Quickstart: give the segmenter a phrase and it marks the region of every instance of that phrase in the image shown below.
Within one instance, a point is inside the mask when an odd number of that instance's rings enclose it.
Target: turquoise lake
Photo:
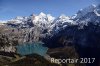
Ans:
[[[45,55],[48,49],[48,48],[43,46],[43,43],[39,42],[33,42],[35,43],[31,43],[21,44],[17,46],[16,45],[17,53],[18,53],[22,55],[26,55],[35,53],[36,54],[43,56]]]

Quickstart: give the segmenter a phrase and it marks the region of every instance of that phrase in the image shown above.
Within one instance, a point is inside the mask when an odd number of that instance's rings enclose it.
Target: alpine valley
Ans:
[[[80,9],[77,13],[72,16],[70,16],[62,15],[56,18],[56,17],[51,16],[51,14],[46,14],[42,12],[39,15],[33,14],[27,17],[23,17],[19,16],[13,19],[4,21],[1,20],[0,23],[0,66],[100,66],[100,5],[90,5],[90,6],[83,9]],[[85,62],[81,64],[79,59],[78,63],[73,64],[65,63],[58,64],[56,63],[52,63],[50,62],[50,58],[62,58],[66,59],[69,58],[73,59],[88,58],[95,58],[95,61],[92,63]]]

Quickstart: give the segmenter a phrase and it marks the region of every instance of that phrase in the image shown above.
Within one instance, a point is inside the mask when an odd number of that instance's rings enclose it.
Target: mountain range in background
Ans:
[[[100,63],[100,5],[92,5],[88,7],[87,8],[81,9],[74,15],[70,17],[68,16],[62,15],[56,18],[52,16],[49,14],[45,14],[42,12],[38,15],[33,14],[27,17],[22,17],[20,16],[10,20],[4,21],[0,21],[0,51],[11,52],[12,52],[16,53],[17,51],[16,46],[21,45],[26,43],[39,42],[43,42],[45,47],[49,47],[48,48],[47,54],[51,57],[55,57],[60,58],[58,57],[64,58],[64,57],[66,58],[67,56],[73,58],[73,57],[77,58],[82,57],[88,57],[92,58],[92,57],[96,58],[96,60],[94,64],[86,64],[86,66],[100,66],[99,61]],[[72,51],[72,54],[69,52]],[[64,64],[63,66],[65,66]],[[83,66],[82,64],[81,66]],[[40,49],[41,51],[41,48]]]

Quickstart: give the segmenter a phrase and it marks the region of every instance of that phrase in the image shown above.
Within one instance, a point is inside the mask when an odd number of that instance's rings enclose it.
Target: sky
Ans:
[[[0,20],[8,20],[16,17],[17,16],[28,16],[32,14],[38,14],[42,12],[46,13],[47,14],[51,14],[53,16],[57,17],[61,15],[62,14],[66,14],[64,15],[70,16],[74,15],[78,10],[86,7],[92,4],[97,4],[100,0],[0,0]]]

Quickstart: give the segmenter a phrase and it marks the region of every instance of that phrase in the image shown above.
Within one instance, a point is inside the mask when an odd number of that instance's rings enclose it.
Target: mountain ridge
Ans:
[[[33,14],[28,17],[20,17],[20,16],[15,18],[15,19],[8,20],[8,22],[0,24],[0,31],[1,29],[0,34],[2,39],[2,35],[3,36],[6,36],[3,39],[5,41],[7,41],[7,39],[10,41],[11,41],[15,40],[14,41],[19,44],[24,44],[26,42],[34,42],[43,41],[44,39],[48,39],[48,40],[53,38],[53,39],[57,37],[59,39],[59,36],[67,35],[65,37],[68,35],[69,35],[73,36],[74,34],[74,32],[78,34],[75,34],[75,35],[81,39],[83,39],[87,38],[79,35],[77,35],[82,32],[84,33],[83,35],[87,36],[88,32],[89,31],[90,31],[89,33],[93,32],[94,31],[94,27],[97,28],[98,26],[97,32],[98,30],[97,35],[99,32],[99,27],[98,27],[100,24],[100,16],[98,16],[100,8],[99,9],[99,5],[97,6],[93,5],[88,7],[87,8],[80,10],[76,14],[76,16],[69,17],[65,15],[62,15],[57,18],[54,17],[49,14],[46,14],[42,12],[41,13],[37,15]],[[12,47],[13,43],[9,42],[8,42]],[[87,29],[88,29],[87,33],[83,32]],[[84,9],[85,10],[86,13],[84,13]],[[72,30],[76,29],[75,30],[75,31]],[[60,39],[61,41],[62,39],[62,38]],[[10,38],[6,38],[7,37],[8,37]],[[62,34],[64,35],[61,35]]]

